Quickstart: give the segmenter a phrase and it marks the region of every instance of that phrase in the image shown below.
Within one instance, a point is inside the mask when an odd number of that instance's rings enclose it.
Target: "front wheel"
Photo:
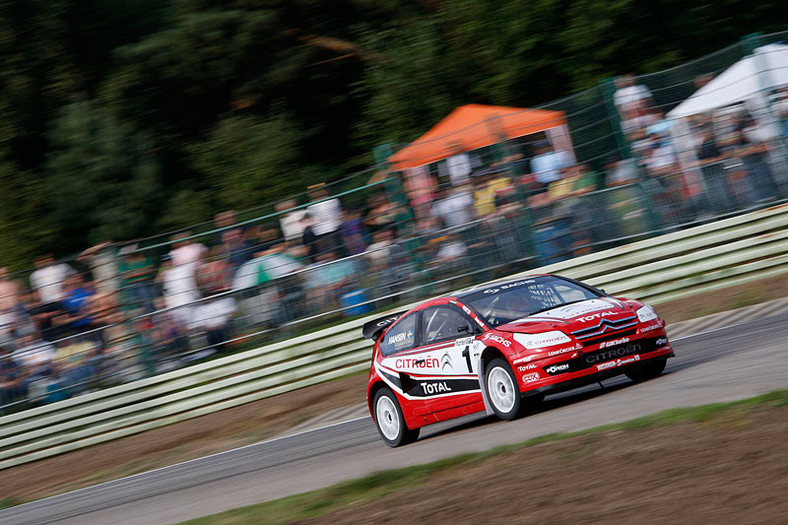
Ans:
[[[625,373],[627,377],[636,382],[641,382],[658,377],[664,371],[667,362],[667,358],[656,358],[643,362]]]
[[[522,402],[521,397],[521,393],[517,385],[517,381],[507,361],[500,358],[496,358],[490,362],[485,371],[485,385],[488,399],[491,407],[498,417],[505,420],[514,420],[520,415]]]
[[[419,428],[412,430],[407,428],[401,408],[393,392],[388,388],[382,388],[376,392],[373,403],[375,416],[375,422],[379,433],[384,442],[391,447],[398,447],[415,441],[418,437],[420,429]]]

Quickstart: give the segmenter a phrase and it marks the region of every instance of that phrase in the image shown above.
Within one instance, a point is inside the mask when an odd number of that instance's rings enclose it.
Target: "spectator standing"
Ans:
[[[76,260],[89,266],[92,278],[98,293],[115,293],[119,291],[120,286],[118,262],[119,252],[116,245],[110,240],[95,245],[82,252]]]
[[[35,264],[36,270],[30,274],[30,278],[31,288],[36,291],[40,299],[44,303],[50,303],[60,301],[64,298],[64,284],[68,276],[76,273],[72,267],[64,263],[56,263],[52,255],[48,254],[36,258]]]
[[[186,231],[173,235],[172,239],[174,248],[169,253],[170,259],[175,266],[183,266],[192,267],[192,271],[195,264],[201,260],[207,250],[205,246],[190,239],[190,232]]]
[[[7,268],[1,266],[0,271],[0,344],[7,344],[15,334],[17,327],[16,316],[17,318],[17,308],[19,301],[19,294],[22,290],[16,280],[11,279]]]
[[[275,208],[280,214],[280,229],[285,240],[291,245],[300,243],[303,233],[303,220],[307,214],[306,209],[293,209],[298,205],[294,199],[289,199],[276,204]]]
[[[191,321],[191,303],[200,299],[195,276],[194,266],[189,264],[175,265],[168,254],[163,261],[157,279],[161,285],[165,304],[168,309],[174,309],[173,313],[183,325],[188,325]]]
[[[617,89],[614,94],[614,103],[622,117],[626,111],[639,108],[644,108],[651,104],[651,91],[644,85],[635,83],[635,77],[631,74],[625,74],[616,78],[615,83]]]
[[[308,213],[312,220],[312,228],[317,240],[320,251],[335,251],[341,247],[339,232],[342,222],[342,209],[339,199],[330,197],[329,193],[324,183],[309,186],[308,191],[311,203],[307,207]]]
[[[26,372],[22,364],[13,357],[10,345],[0,345],[0,407],[17,401],[27,398],[27,377]]]
[[[474,220],[474,200],[472,194],[467,190],[465,186],[453,187],[449,190],[442,190],[439,195],[444,196],[433,204],[431,215],[440,219],[445,227],[454,228],[459,228],[467,225]]]
[[[344,219],[341,228],[341,235],[345,253],[349,255],[357,255],[364,252],[366,248],[364,223],[361,218],[361,214],[356,210],[345,210],[344,215]]]
[[[135,244],[121,248],[122,259],[119,266],[122,288],[128,307],[133,309],[140,308],[146,313],[154,311],[154,300],[156,295],[155,280],[156,271],[152,261],[139,250]]]
[[[714,131],[711,125],[705,125],[700,136],[702,140],[697,155],[698,161],[707,190],[707,198],[713,214],[728,212],[732,206],[732,201],[728,191],[727,176],[723,164],[727,156],[721,150],[716,141]]]
[[[772,137],[753,119],[749,117],[742,121],[739,127],[740,136],[739,141],[741,147],[738,153],[744,164],[748,173],[747,179],[750,192],[757,202],[766,201],[780,197],[780,192],[769,164],[767,143]]]

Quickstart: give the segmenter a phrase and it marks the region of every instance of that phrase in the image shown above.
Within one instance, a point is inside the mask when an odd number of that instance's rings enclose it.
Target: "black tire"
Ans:
[[[514,420],[522,414],[523,404],[517,380],[510,366],[506,360],[497,357],[487,365],[484,378],[489,405],[498,417],[505,420]]]
[[[391,447],[399,447],[413,442],[417,440],[421,429],[417,428],[412,430],[407,428],[401,408],[394,393],[388,387],[383,387],[376,392],[373,402],[373,408],[374,420],[379,433],[383,441]]]
[[[634,382],[643,382],[660,376],[666,367],[667,358],[655,358],[644,362],[633,367],[629,370],[625,372],[625,375]]]

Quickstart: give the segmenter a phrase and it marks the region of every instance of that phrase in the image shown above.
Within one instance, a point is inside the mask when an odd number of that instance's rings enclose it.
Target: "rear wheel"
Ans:
[[[627,377],[636,382],[641,382],[658,377],[664,371],[667,362],[667,358],[655,358],[657,359],[652,359],[638,365],[625,373]]]
[[[485,371],[485,386],[490,406],[498,417],[505,420],[514,420],[520,415],[522,406],[521,393],[517,385],[517,381],[507,361],[500,358],[496,358],[490,362]]]
[[[375,422],[380,435],[384,442],[391,447],[398,447],[415,441],[418,437],[420,428],[412,430],[407,428],[401,408],[393,392],[388,388],[383,387],[375,395],[373,404],[375,416]]]

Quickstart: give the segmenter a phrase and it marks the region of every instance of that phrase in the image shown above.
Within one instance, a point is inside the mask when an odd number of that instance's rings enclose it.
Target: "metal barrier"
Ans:
[[[0,418],[0,470],[14,466],[127,436],[365,370],[369,365],[371,342],[361,339],[361,327],[371,316],[278,343],[18,413]],[[788,271],[788,205],[782,205],[545,266],[528,273],[556,273],[587,281],[617,295],[636,297],[656,304],[702,292],[764,278]]]

